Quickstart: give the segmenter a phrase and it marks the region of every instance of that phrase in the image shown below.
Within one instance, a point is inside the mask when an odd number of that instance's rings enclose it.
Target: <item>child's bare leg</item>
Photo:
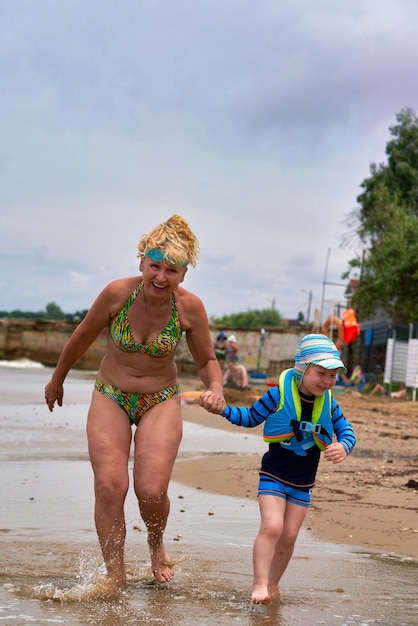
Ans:
[[[279,594],[279,583],[285,571],[293,553],[294,547],[294,543],[291,545],[286,545],[286,542],[280,538],[276,546],[275,553],[270,568],[268,580],[268,593],[271,598],[276,598]]]
[[[259,505],[261,517],[260,529],[254,543],[253,552],[253,568],[254,572],[253,587],[251,597],[251,601],[255,603],[266,603],[270,602],[271,598],[269,591],[269,573],[275,552],[275,548],[281,534],[283,526],[283,520],[286,504],[285,499],[270,495],[259,495]]]
[[[274,538],[273,540],[264,532],[260,529],[253,546],[253,568],[254,572],[253,585],[251,597],[251,601],[257,603],[265,603],[271,600],[268,590],[268,574],[272,551],[274,553]]]
[[[308,508],[304,506],[297,505],[291,502],[287,502],[284,519],[283,531],[276,545],[274,555],[270,567],[268,579],[268,592],[271,597],[277,597],[279,594],[279,583],[288,565],[293,553],[295,544],[299,531],[306,516]]]

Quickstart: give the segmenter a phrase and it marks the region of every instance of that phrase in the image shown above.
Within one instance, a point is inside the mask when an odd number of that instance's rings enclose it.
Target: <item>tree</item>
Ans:
[[[65,314],[59,306],[54,302],[51,302],[46,305],[46,311],[44,317],[45,319],[54,320],[62,320],[66,319],[66,315]]]
[[[269,309],[259,310],[251,310],[244,312],[226,315],[220,318],[213,318],[212,320],[214,324],[227,328],[254,328],[277,327],[283,327],[285,325],[280,314],[276,309],[270,308]]]
[[[353,226],[363,248],[363,255],[349,261],[350,269],[356,268],[360,270],[359,288],[352,301],[360,319],[371,316],[379,306],[398,324],[418,321],[418,290],[416,286],[418,277],[418,119],[412,109],[403,109],[397,116],[397,125],[389,128],[393,139],[386,144],[387,164],[371,165],[371,176],[363,181],[361,185],[363,191],[357,198],[359,206],[348,218],[347,223]],[[344,276],[349,276],[350,270]]]

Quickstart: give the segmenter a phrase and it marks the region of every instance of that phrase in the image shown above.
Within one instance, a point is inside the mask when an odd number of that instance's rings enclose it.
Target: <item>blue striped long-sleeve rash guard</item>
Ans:
[[[308,488],[313,487],[320,457],[320,449],[315,445],[308,449],[306,456],[300,456],[279,443],[269,443],[269,449],[262,458],[261,473],[272,476],[288,484],[298,487]],[[280,395],[279,386],[270,389],[249,408],[227,405],[222,414],[230,423],[247,428],[253,428],[264,422],[268,416],[276,411],[280,401]],[[337,441],[342,444],[349,455],[357,441],[351,424],[345,417],[336,400],[332,397],[331,414],[333,428]],[[301,398],[303,404],[303,396]]]

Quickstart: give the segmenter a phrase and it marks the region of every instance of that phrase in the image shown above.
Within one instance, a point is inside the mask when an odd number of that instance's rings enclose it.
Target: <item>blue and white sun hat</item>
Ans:
[[[320,334],[308,334],[299,342],[295,356],[295,364],[293,370],[293,374],[299,387],[306,369],[310,364],[315,364],[330,370],[341,368],[346,372],[347,370],[341,358],[339,351],[333,342],[326,335]]]

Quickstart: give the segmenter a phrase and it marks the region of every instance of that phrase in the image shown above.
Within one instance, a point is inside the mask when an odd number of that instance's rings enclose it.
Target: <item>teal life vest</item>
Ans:
[[[282,372],[279,379],[280,402],[275,412],[268,417],[264,425],[263,437],[266,442],[273,443],[281,443],[292,448],[299,454],[307,454],[302,451],[315,445],[322,451],[332,442],[333,430],[331,415],[331,391],[326,392],[320,396],[315,397],[311,422],[301,421],[302,408],[301,401],[296,381],[293,375],[293,369],[289,369]]]

